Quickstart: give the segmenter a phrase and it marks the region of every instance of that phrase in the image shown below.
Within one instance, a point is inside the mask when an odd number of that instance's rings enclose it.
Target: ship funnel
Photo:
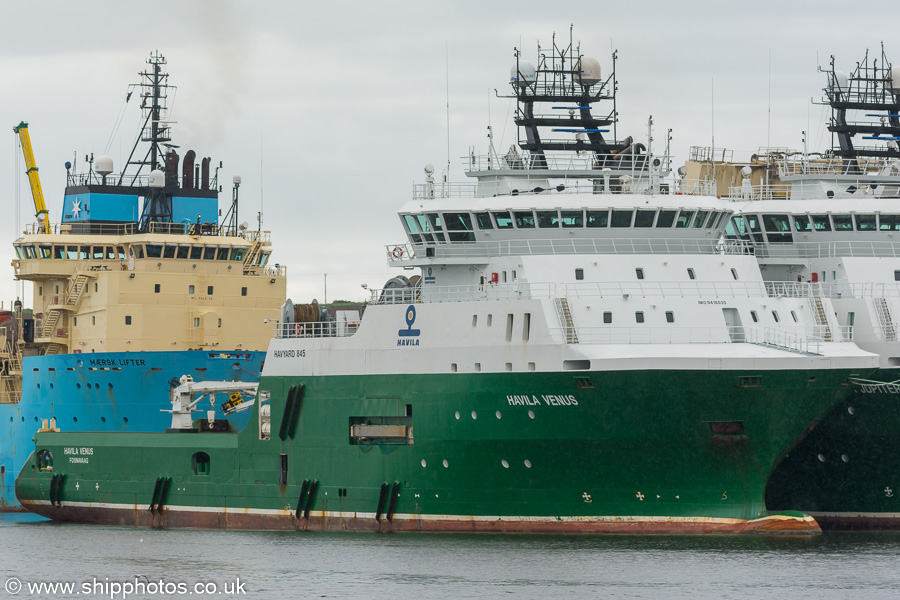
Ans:
[[[205,190],[209,189],[209,181],[210,167],[211,157],[206,157],[202,159],[201,176],[201,189]]]
[[[182,167],[182,189],[192,189],[194,186],[194,162],[196,154],[193,150],[189,150],[185,155]]]
[[[170,149],[165,155],[167,184],[173,187],[177,187],[177,175],[179,159],[179,155],[175,151]]]

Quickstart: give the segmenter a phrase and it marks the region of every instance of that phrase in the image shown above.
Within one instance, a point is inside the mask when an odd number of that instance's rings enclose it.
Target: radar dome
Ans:
[[[601,75],[601,69],[599,61],[591,57],[583,56],[577,62],[574,69],[576,80],[582,84],[589,87],[598,83],[602,80]]]
[[[512,65],[510,72],[510,83],[517,83],[520,87],[524,87],[535,82],[536,80],[536,69],[532,64],[526,61],[519,61],[517,65]]]
[[[886,87],[890,91],[895,94],[900,94],[900,66],[893,66],[891,69],[891,80]]]
[[[95,171],[102,175],[107,175],[113,173],[113,160],[111,156],[105,155],[101,155],[96,159],[95,166]]]
[[[849,91],[849,79],[846,73],[839,71],[834,71],[834,85],[841,91]]]
[[[165,187],[165,175],[162,170],[152,170],[149,176],[148,186],[152,188],[161,188]]]

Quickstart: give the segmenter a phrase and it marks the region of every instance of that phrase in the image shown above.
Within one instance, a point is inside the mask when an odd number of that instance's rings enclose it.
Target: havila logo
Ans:
[[[420,334],[420,330],[412,328],[416,318],[416,310],[414,305],[409,305],[406,311],[405,319],[407,325],[406,329],[401,329],[398,331],[398,335],[401,339],[397,339],[397,346],[419,346],[419,339],[413,339],[418,337]]]

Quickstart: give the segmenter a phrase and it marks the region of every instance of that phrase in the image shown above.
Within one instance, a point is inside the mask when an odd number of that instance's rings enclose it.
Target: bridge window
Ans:
[[[214,260],[216,252],[216,247],[208,247],[210,246],[204,248],[204,252],[203,259],[206,260]]]
[[[468,213],[445,213],[443,215],[448,233],[448,238],[450,242],[475,242],[475,237],[472,224],[471,217]]]
[[[120,260],[125,260],[126,258],[126,254],[123,246],[117,246],[116,248],[119,261]]]
[[[404,217],[410,236],[411,241],[414,243],[420,243],[422,240],[419,234],[419,230],[415,218],[411,215],[404,215]]]
[[[508,210],[503,212],[496,212],[492,213],[494,217],[498,229],[508,229],[513,227],[512,219]]]
[[[559,216],[557,211],[537,211],[537,216],[538,226],[541,228],[558,228],[560,224]]]
[[[561,219],[563,228],[580,228],[584,226],[584,215],[583,211],[562,210],[561,213]],[[606,226],[605,225],[592,225],[595,226]]]
[[[857,231],[877,231],[876,220],[876,215],[872,214],[855,214],[856,226]]]
[[[64,253],[65,247],[63,246],[53,246],[53,258],[56,259],[64,259]]]
[[[693,228],[702,228],[704,225],[707,217],[709,213],[706,211],[698,211],[695,219],[693,223]]]
[[[245,257],[247,248],[241,247],[235,247],[231,249],[230,257],[232,261],[243,261]]]
[[[653,226],[654,219],[656,215],[656,210],[638,210],[636,215],[635,220],[634,226],[644,228]]]
[[[414,232],[417,231],[415,224],[418,223],[418,230],[422,232],[421,240],[425,242],[432,242],[435,240],[435,236],[431,234],[432,230],[426,215],[416,215],[415,218],[417,220],[410,225],[410,231]],[[443,241],[442,234],[438,241]],[[419,236],[414,236],[414,242],[418,237]]]
[[[146,250],[147,258],[161,258],[162,254],[162,245],[146,244]]]
[[[657,228],[668,228],[672,226],[674,222],[677,211],[669,210],[660,210],[656,225]]]
[[[177,246],[177,250],[176,257],[179,259],[188,259],[190,250],[190,246],[182,246]]]
[[[515,217],[516,228],[521,229],[529,229],[535,227],[535,223],[534,214],[530,211],[517,211],[514,213]]]
[[[883,231],[900,231],[900,215],[893,215],[879,214],[879,229]]]
[[[712,213],[716,215],[715,222],[712,222],[712,215],[711,218],[711,222],[707,227],[718,229],[721,225],[723,221],[727,219],[728,212],[719,212],[715,213]]]
[[[493,229],[493,224],[488,213],[475,213],[476,222],[479,229],[486,230]]]
[[[220,261],[224,260],[228,260],[230,249],[227,247],[219,247],[217,250],[217,255],[216,259]]]
[[[625,211],[621,210],[613,210],[612,212],[611,227],[621,228],[630,227],[632,224],[634,211],[629,210]]]
[[[442,223],[440,215],[437,213],[427,213],[428,221],[431,225],[430,231],[433,233],[435,240],[439,243],[444,243],[444,239]],[[419,222],[422,227],[423,231],[427,230],[427,224],[420,217]]]
[[[831,224],[828,215],[810,215],[810,218],[813,224],[813,228],[815,231],[824,232],[831,231]]]
[[[588,210],[587,227],[605,227],[609,225],[609,210]],[[577,225],[566,225],[565,216],[567,211],[563,211],[563,227],[581,227],[581,222]],[[582,213],[578,213],[579,217]]]
[[[177,247],[174,245],[165,245],[164,248],[163,257],[168,259],[175,258],[176,251]]]
[[[130,248],[134,254],[135,258],[140,259],[144,259],[144,249],[143,245],[135,245]]]
[[[767,232],[767,237],[769,242],[778,243],[787,243],[792,242],[792,236],[790,233],[790,227],[788,215],[782,215],[764,214],[762,217],[764,226]]]
[[[693,216],[693,211],[681,211],[678,216],[676,224],[676,228],[687,228]]]
[[[95,260],[104,260],[104,248],[101,246],[93,246],[92,249],[92,258]]]
[[[117,256],[116,255],[112,246],[107,246],[106,249],[106,259],[111,260],[115,260]]]
[[[853,226],[852,219],[851,215],[847,214],[848,215],[832,215],[833,222],[835,231],[853,231]]]
[[[193,260],[202,260],[203,247],[201,246],[191,246],[190,257]]]
[[[797,232],[807,232],[812,231],[813,228],[810,219],[808,215],[796,215],[793,217],[794,221],[794,227]]]
[[[51,258],[52,250],[51,245],[40,245],[39,248],[40,258],[47,259]],[[101,256],[102,259],[102,253]],[[102,252],[102,247],[101,250]]]

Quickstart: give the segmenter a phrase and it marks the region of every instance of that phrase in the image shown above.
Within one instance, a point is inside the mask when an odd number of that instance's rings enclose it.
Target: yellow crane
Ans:
[[[38,174],[38,169],[35,164],[30,138],[28,131],[28,123],[23,121],[17,126],[12,129],[19,136],[26,165],[26,172],[28,176],[36,211],[35,215],[38,221],[40,231],[44,233],[51,233],[48,211],[46,207]]]

